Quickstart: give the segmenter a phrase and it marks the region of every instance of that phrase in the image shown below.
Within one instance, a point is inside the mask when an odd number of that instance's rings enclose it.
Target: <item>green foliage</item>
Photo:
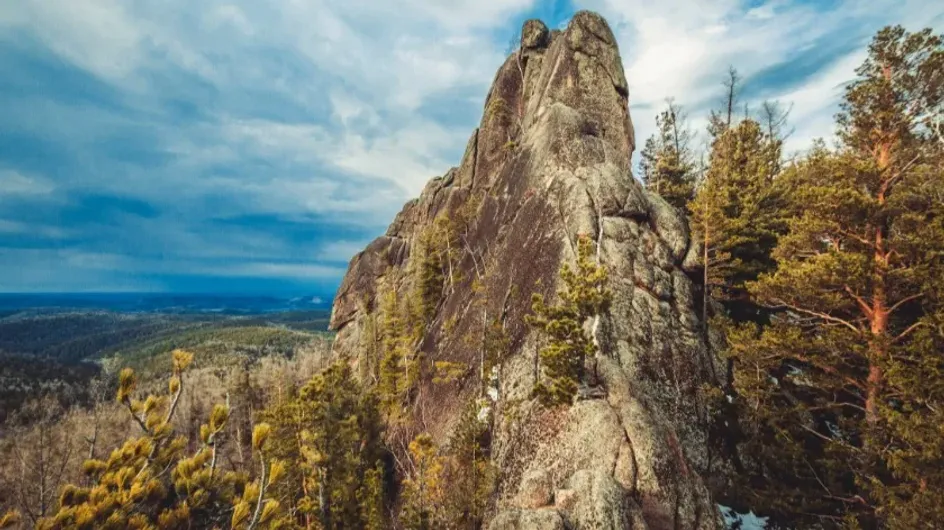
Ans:
[[[498,471],[490,461],[490,438],[488,418],[483,417],[482,400],[473,400],[467,404],[448,444],[444,477],[449,486],[445,500],[446,512],[445,523],[440,527],[473,530],[482,527],[487,509],[498,478]]]
[[[565,288],[558,292],[560,303],[549,306],[541,295],[534,294],[532,305],[534,314],[527,317],[528,323],[548,336],[548,343],[538,352],[547,380],[537,382],[533,392],[544,405],[551,406],[571,403],[583,378],[585,358],[595,356],[596,348],[592,339],[583,329],[584,323],[608,308],[613,294],[606,287],[607,273],[605,268],[597,264],[593,255],[594,242],[587,236],[582,234],[577,241],[577,266],[575,271],[565,263],[559,273]]]
[[[501,124],[507,123],[512,117],[512,110],[504,98],[496,97],[495,98],[491,98],[485,110],[485,117],[488,122],[496,121]]]
[[[424,433],[416,437],[409,445],[412,470],[402,481],[404,505],[400,520],[405,528],[412,530],[445,528],[475,530],[482,526],[490,498],[496,483],[497,471],[491,464],[489,452],[489,434],[487,420],[482,418],[479,400],[472,400],[465,407],[451,438],[445,448],[437,447],[430,436]]]
[[[451,289],[462,278],[458,266],[462,253],[464,232],[468,230],[476,214],[480,201],[480,197],[474,196],[467,199],[465,203],[451,215],[444,213],[439,215],[418,236],[415,248],[411,256],[411,265],[414,284],[414,304],[419,313],[421,324],[427,324],[432,320],[447,289]]]
[[[689,145],[691,138],[691,133],[686,124],[685,116],[681,108],[670,99],[667,103],[667,108],[656,117],[657,132],[648,138],[641,153],[641,162],[642,178],[647,188],[662,196],[668,202],[677,208],[684,208],[693,197],[695,186],[694,156]]]
[[[440,516],[445,489],[442,476],[445,460],[437,454],[438,450],[430,435],[425,433],[418,436],[409,443],[409,453],[413,466],[413,471],[402,482],[404,505],[401,517],[401,522],[407,530],[430,530],[438,527],[436,523]]]
[[[728,354],[736,363],[734,384],[739,409],[749,430],[743,451],[758,466],[743,494],[776,515],[806,524],[815,522],[831,528],[937,528],[944,523],[944,369],[940,352],[944,350],[944,166],[941,146],[927,118],[914,115],[940,102],[942,41],[927,31],[909,35],[900,28],[884,28],[874,39],[856,80],[848,86],[838,121],[842,143],[837,151],[819,145],[805,158],[785,171],[783,178],[788,187],[788,230],[772,253],[777,268],[747,285],[754,300],[779,312],[767,328],[742,323],[728,334]]]
[[[415,344],[419,339],[416,326],[410,326],[412,310],[408,305],[401,303],[393,289],[381,292],[381,330],[382,354],[378,386],[378,391],[383,412],[390,422],[396,422],[402,414],[402,408],[418,379],[421,358],[420,353],[415,350]]]
[[[384,479],[385,471],[382,462],[378,461],[374,467],[365,472],[363,485],[358,492],[358,500],[361,506],[363,530],[384,530],[388,527],[385,506],[385,496]]]
[[[453,280],[454,273],[453,268],[458,248],[454,233],[446,217],[437,217],[433,224],[423,231],[418,238],[415,250],[411,258],[414,269],[416,295],[416,302],[422,322],[427,323],[431,321],[443,296],[447,284]]]
[[[280,498],[287,499],[299,525],[316,523],[325,530],[348,528],[382,527],[384,514],[383,505],[382,425],[377,401],[373,394],[360,389],[347,363],[337,362],[309,381],[296,395],[266,410],[262,416],[272,428],[270,452],[278,459],[289,464],[284,485],[278,489]]]
[[[460,381],[468,375],[469,371],[469,367],[466,363],[443,361],[436,361],[434,364],[434,372],[433,383],[438,384],[445,384]]]
[[[782,187],[771,171],[771,146],[779,146],[779,138],[769,138],[761,129],[760,124],[752,119],[745,119],[736,125],[721,132],[712,147],[708,171],[694,199],[689,205],[694,236],[702,246],[701,264],[704,268],[706,289],[715,299],[728,300],[744,297],[744,284],[774,266],[769,254],[783,229],[781,202]],[[779,160],[779,147],[775,157]]]
[[[498,370],[508,351],[509,338],[504,325],[503,315],[489,315],[489,301],[483,278],[474,278],[471,288],[474,297],[470,307],[477,312],[481,311],[481,319],[476,319],[477,325],[474,331],[465,337],[465,343],[479,352],[478,369],[481,386],[480,397],[484,397],[488,386],[497,384]]]

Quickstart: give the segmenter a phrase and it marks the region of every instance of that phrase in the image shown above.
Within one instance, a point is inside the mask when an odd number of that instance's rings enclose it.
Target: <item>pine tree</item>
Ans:
[[[742,79],[733,66],[729,66],[728,70],[722,83],[724,87],[724,95],[720,110],[712,110],[709,115],[708,132],[713,141],[719,137],[723,132],[729,129],[736,124],[736,113],[739,103],[739,98],[742,88]]]
[[[928,30],[912,35],[899,28],[885,28],[875,37],[856,80],[847,87],[838,123],[842,146],[834,153],[821,145],[783,176],[792,189],[789,231],[775,248],[776,272],[764,275],[749,288],[756,300],[780,311],[772,325],[759,332],[746,325],[728,337],[738,365],[735,382],[745,416],[751,419],[754,434],[747,448],[760,467],[753,489],[772,510],[834,527],[869,528],[934,528],[944,525],[944,382],[941,282],[944,277],[944,168],[933,131],[912,118],[915,100],[926,97],[925,87],[939,81],[942,41]]]
[[[560,273],[565,288],[558,292],[560,303],[549,306],[541,295],[534,294],[532,305],[534,314],[527,317],[528,323],[548,335],[550,341],[540,350],[539,355],[546,379],[535,383],[534,394],[546,406],[570,404],[577,392],[585,371],[585,359],[595,356],[596,346],[592,338],[584,331],[584,324],[607,309],[612,297],[611,291],[605,287],[607,279],[607,270],[596,262],[593,253],[594,243],[587,235],[580,235],[577,242],[577,266],[575,271],[565,262]]]
[[[471,400],[466,406],[447,446],[446,463],[444,473],[444,479],[449,486],[446,491],[444,522],[441,527],[474,530],[482,527],[488,505],[497,477],[497,472],[490,459],[489,419],[487,414],[483,414],[483,400]]]
[[[792,109],[792,105],[784,109],[778,101],[765,100],[761,106],[761,113],[759,121],[765,136],[765,143],[767,155],[768,173],[772,178],[781,172],[783,160],[783,142],[793,131],[785,131],[788,118]]]
[[[692,134],[686,123],[686,117],[681,107],[669,98],[666,108],[656,117],[657,133],[648,138],[641,154],[642,179],[647,188],[658,194],[675,207],[682,208],[691,200],[694,192],[694,173],[693,154],[689,145]]]
[[[306,526],[317,522],[323,530],[364,527],[371,520],[374,525],[383,512],[376,503],[383,503],[382,488],[378,490],[382,474],[364,480],[368,473],[374,473],[380,464],[382,449],[382,427],[377,402],[371,393],[362,391],[347,364],[339,360],[303,386],[295,399],[267,411],[263,416],[273,429],[272,453],[282,461],[288,462],[292,468],[288,475],[290,486],[280,490],[283,496],[291,499],[300,523]]]
[[[389,288],[381,293],[381,313],[382,323],[381,327],[382,357],[380,364],[379,382],[377,389],[380,397],[382,409],[389,420],[395,422],[401,415],[403,405],[418,376],[419,362],[418,354],[414,350],[415,339],[409,323],[410,309],[401,304],[394,289]]]
[[[358,493],[358,500],[361,506],[363,527],[364,530],[385,530],[387,526],[387,520],[385,508],[385,493],[384,482],[385,470],[382,462],[378,460],[374,467],[365,471],[363,484]]]
[[[127,410],[142,435],[128,440],[104,460],[88,459],[82,467],[91,480],[88,486],[66,485],[61,491],[59,512],[38,522],[37,529],[88,529],[92,528],[135,529],[218,528],[227,523],[234,529],[283,528],[287,523],[277,502],[268,495],[270,484],[279,479],[284,465],[267,454],[266,425],[257,425],[253,438],[253,447],[259,458],[259,476],[251,482],[245,474],[219,469],[219,448],[225,425],[229,418],[229,408],[221,404],[214,407],[208,422],[200,427],[200,446],[194,456],[185,456],[186,440],[174,432],[173,421],[184,387],[184,374],[192,360],[192,354],[182,350],[172,352],[173,370],[166,396],[150,395],[142,400],[135,397],[137,380],[133,371],[126,369],[120,373],[117,399]]]
[[[714,142],[706,175],[689,207],[693,231],[702,248],[701,261],[704,285],[703,322],[708,322],[708,298],[727,301],[743,299],[746,293],[744,288],[745,282],[756,279],[759,274],[772,268],[773,261],[770,255],[779,235],[784,230],[781,204],[782,189],[771,167],[771,160],[780,158],[779,138],[768,138],[756,120],[748,118],[721,132]]]
[[[431,530],[438,527],[442,517],[444,490],[443,476],[444,459],[438,455],[438,449],[429,434],[424,433],[419,435],[409,443],[409,454],[412,464],[412,473],[405,477],[402,483],[403,487],[404,507],[401,516],[401,522],[407,530]]]
[[[463,221],[458,216],[454,219],[446,215],[439,215],[417,238],[416,250],[411,257],[411,263],[415,284],[414,303],[419,317],[417,324],[423,327],[431,321],[447,289],[451,289],[458,279],[457,265],[461,244],[457,227]]]

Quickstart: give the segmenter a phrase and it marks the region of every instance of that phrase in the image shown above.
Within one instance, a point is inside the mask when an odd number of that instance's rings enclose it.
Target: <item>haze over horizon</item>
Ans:
[[[744,101],[756,107],[765,98],[793,106],[787,151],[803,150],[816,137],[830,138],[841,90],[865,56],[868,39],[885,24],[944,30],[944,4],[928,0],[858,2],[850,0],[695,1],[533,0],[367,2],[213,0],[197,7],[181,0],[153,3],[116,0],[21,0],[0,4],[0,193],[0,292],[110,292],[333,293],[351,256],[384,230],[405,201],[418,194],[427,180],[458,164],[469,136],[479,121],[485,95],[522,21],[538,17],[551,27],[562,27],[579,8],[597,10],[608,20],[618,40],[630,89],[630,107],[639,149],[654,129],[654,117],[667,96],[685,107],[696,130],[703,130],[705,114],[720,101],[720,84],[730,64],[744,77]]]

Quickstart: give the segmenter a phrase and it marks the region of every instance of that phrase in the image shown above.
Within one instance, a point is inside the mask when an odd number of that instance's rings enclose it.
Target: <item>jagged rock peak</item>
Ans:
[[[522,26],[520,44],[521,48],[526,50],[542,48],[546,47],[549,42],[549,31],[546,25],[541,21],[537,19],[531,19],[524,22],[523,27]]]
[[[425,431],[441,442],[447,440],[464,406],[482,395],[478,371],[472,369],[465,381],[433,385],[430,366],[437,360],[480,366],[482,338],[492,319],[499,319],[507,339],[492,393],[492,456],[501,474],[490,528],[532,528],[709,530],[721,525],[706,484],[712,470],[698,386],[712,378],[717,365],[706,349],[695,299],[699,288],[690,277],[698,250],[681,215],[659,197],[644,190],[631,174],[630,159],[636,144],[628,108],[629,91],[615,38],[603,17],[585,10],[575,15],[564,31],[550,31],[538,20],[524,22],[520,48],[499,68],[485,102],[482,120],[471,136],[460,164],[428,184],[419,198],[407,202],[385,233],[353,258],[334,303],[331,325],[336,330],[335,353],[348,359],[368,379],[381,354],[378,293],[391,289],[404,299],[415,292],[423,237],[438,219],[452,219],[456,236],[448,265],[454,276],[446,281],[418,346],[425,356],[422,377],[410,396],[411,420],[390,435],[402,440]],[[526,324],[533,292],[554,299],[562,264],[574,262],[577,235],[592,235],[599,262],[607,268],[614,299],[609,310],[587,325],[600,352],[589,362],[587,387],[572,406],[557,411],[540,408],[529,393],[540,374],[537,354],[544,339]]]

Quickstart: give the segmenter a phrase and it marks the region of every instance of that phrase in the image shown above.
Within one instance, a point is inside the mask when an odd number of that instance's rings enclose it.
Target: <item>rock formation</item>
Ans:
[[[509,340],[497,377],[492,452],[501,474],[490,529],[719,529],[721,519],[705,485],[711,464],[703,404],[698,401],[698,386],[710,380],[715,369],[702,338],[694,270],[697,253],[683,218],[661,198],[645,190],[631,175],[630,160],[636,143],[628,108],[629,90],[614,37],[605,20],[592,12],[579,12],[564,31],[550,31],[537,19],[524,23],[520,47],[499,69],[485,103],[484,119],[472,135],[460,165],[428,183],[420,197],[407,203],[384,234],[354,257],[335,301],[331,325],[337,332],[335,354],[363,364],[374,343],[378,288],[384,284],[406,294],[413,288],[416,242],[437,217],[466,215],[454,280],[449,282],[420,343],[426,362],[448,361],[477,366],[485,322],[499,317]],[[592,235],[600,262],[607,267],[614,299],[609,311],[589,326],[600,352],[591,363],[591,380],[573,406],[548,411],[528,396],[538,375],[537,352],[543,339],[525,324],[533,292],[552,297],[558,286],[560,264],[574,261],[577,235]],[[479,394],[481,382],[477,371],[472,378],[449,384],[433,384],[427,372],[413,395],[406,436],[425,431],[444,441],[466,402]]]

